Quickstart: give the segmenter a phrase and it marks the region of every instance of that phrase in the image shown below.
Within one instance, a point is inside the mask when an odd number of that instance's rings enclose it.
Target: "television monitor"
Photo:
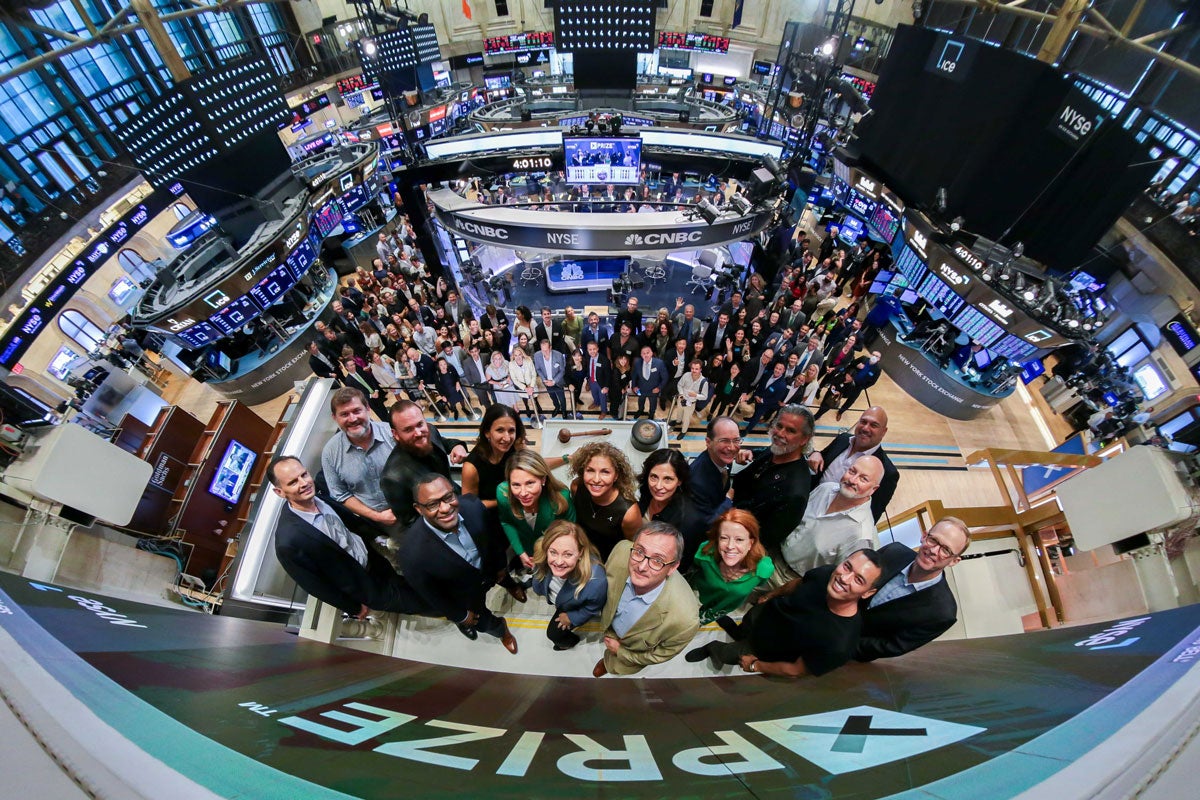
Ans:
[[[637,184],[639,180],[641,139],[637,137],[564,137],[563,142],[567,184]]]
[[[865,225],[862,220],[851,215],[847,215],[842,222],[838,238],[844,242],[852,245],[856,243],[859,237],[865,235],[866,230]]]
[[[1119,402],[1119,397],[1115,392],[1110,391],[1103,393],[1103,399],[1106,404],[1111,407],[1115,407]]]
[[[701,73],[701,83],[713,83],[713,73],[706,73]]]
[[[66,381],[70,368],[71,363],[78,359],[79,355],[67,347],[62,346],[47,365],[46,370],[49,374],[61,381]]]
[[[772,65],[769,61],[755,60],[753,63],[752,72],[757,75],[767,76],[771,74],[772,70]]]
[[[723,76],[723,84],[726,86],[734,86],[737,80],[736,76]]]
[[[499,74],[485,74],[484,78],[485,86],[488,90],[497,90],[511,86],[511,73],[501,73]]]
[[[879,294],[883,292],[887,286],[887,282],[876,280],[871,285],[868,291],[869,294]]]
[[[975,353],[973,358],[976,369],[984,370],[991,364],[994,359],[991,353],[984,349]]]
[[[214,473],[208,488],[208,492],[232,505],[237,503],[249,481],[250,475],[258,455],[250,448],[238,441],[231,439]]]
[[[1134,370],[1132,375],[1147,401],[1151,401],[1164,394],[1169,390],[1168,384],[1160,371],[1151,363],[1146,363]]]
[[[902,304],[913,304],[917,302],[919,298],[918,293],[912,289],[905,289],[899,299]]]
[[[1025,362],[1021,366],[1021,378],[1023,383],[1027,385],[1045,372],[1045,368],[1043,362],[1039,359],[1035,359]]]

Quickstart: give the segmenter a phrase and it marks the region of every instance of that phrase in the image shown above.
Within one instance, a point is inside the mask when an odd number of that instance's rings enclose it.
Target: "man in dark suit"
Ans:
[[[358,369],[355,360],[351,358],[347,358],[341,363],[345,376],[343,380],[344,385],[358,389],[364,393],[372,410],[380,421],[387,421],[389,412],[386,403],[387,392],[381,388],[371,372]]]
[[[874,519],[877,523],[895,492],[900,473],[881,446],[887,431],[887,414],[880,406],[874,406],[863,412],[851,433],[838,435],[821,452],[810,455],[808,462],[815,475],[813,483],[839,482],[852,461],[864,455],[874,455],[883,463],[884,471],[879,487],[872,497],[871,506]]]
[[[736,422],[728,416],[718,416],[709,421],[706,432],[706,450],[697,455],[691,464],[689,491],[697,513],[707,524],[731,506],[728,496],[731,481],[730,468],[738,458],[742,441]]]
[[[750,435],[758,423],[779,409],[786,394],[788,385],[784,375],[786,367],[782,362],[776,362],[773,366],[772,373],[764,377],[756,388],[754,394],[755,408],[744,432],[745,437]]]
[[[486,592],[500,581],[518,601],[525,602],[525,592],[507,575],[504,553],[506,540],[487,524],[486,511],[481,501],[473,496],[459,497],[453,484],[443,475],[425,474],[415,479],[414,510],[420,517],[409,528],[399,552],[400,567],[409,583],[430,609],[429,614],[444,617],[454,623],[467,638],[475,640],[480,630],[499,639],[511,653],[517,654],[517,643],[503,619],[486,607]]]
[[[588,315],[587,324],[582,330],[580,338],[580,346],[586,350],[587,344],[594,341],[598,344],[601,353],[606,353],[608,348],[608,342],[611,337],[611,332],[601,321],[597,313],[593,312]]]
[[[643,329],[643,315],[638,306],[638,300],[635,296],[630,296],[627,301],[626,307],[617,313],[614,324],[615,329],[619,331],[622,324],[628,324],[633,335],[637,336],[641,334]]]
[[[553,413],[565,419],[567,415],[564,390],[566,358],[563,354],[552,349],[550,339],[541,339],[538,344],[539,350],[532,356],[536,375],[542,382],[548,393],[553,405]]]
[[[371,545],[370,541],[383,531],[373,530],[371,524],[329,497],[318,496],[313,479],[298,458],[282,455],[271,462],[266,473],[273,492],[288,503],[281,511],[275,533],[275,552],[286,573],[308,594],[359,619],[365,619],[371,610],[425,614],[427,607],[423,600]]]
[[[962,521],[953,517],[944,517],[926,532],[916,553],[901,542],[888,544],[878,552],[884,564],[880,589],[863,607],[863,626],[855,657],[859,662],[894,657],[911,651],[940,636],[957,621],[957,604],[945,578],[944,571],[960,561],[970,542],[970,532]]]
[[[447,291],[447,299],[444,305],[445,317],[450,320],[456,325],[460,324],[467,314],[471,313],[470,307],[466,300],[454,288]]]
[[[867,356],[861,357],[855,360],[848,371],[852,378],[852,386],[843,394],[843,401],[836,415],[836,420],[840,421],[843,415],[859,397],[862,392],[875,385],[881,374],[881,368],[879,364],[882,354],[878,351],[873,351]]]
[[[380,479],[380,486],[397,520],[406,525],[410,524],[418,517],[413,505],[414,482],[418,476],[430,473],[444,476],[449,480],[451,464],[461,464],[467,456],[467,448],[462,443],[443,439],[438,430],[427,423],[419,406],[410,400],[402,400],[394,404],[390,419],[395,446],[385,463]]]
[[[641,355],[633,364],[632,385],[638,398],[637,417],[645,414],[646,400],[649,399],[649,417],[653,418],[656,412],[659,397],[668,380],[667,369],[663,361],[653,355],[653,350],[648,344],[641,348]]]
[[[799,353],[800,359],[797,365],[798,371],[804,371],[810,364],[816,364],[819,371],[823,366],[823,354],[820,346],[821,342],[819,336],[810,336],[807,341],[803,350],[795,351]]]
[[[566,343],[562,330],[562,323],[553,320],[550,308],[544,306],[541,310],[541,321],[535,327],[534,335],[535,341],[539,343],[543,340],[549,340],[554,351],[562,354],[564,358],[570,355],[570,351]]]
[[[465,388],[469,387],[479,401],[480,405],[485,408],[494,402],[494,397],[489,390],[485,372],[487,365],[482,359],[478,343],[472,343],[467,350],[467,355],[462,360],[462,383]]]
[[[599,419],[603,420],[606,416],[609,387],[612,375],[609,361],[603,354],[600,343],[594,339],[586,343],[587,357],[584,364],[585,372],[585,380],[593,401],[599,412]],[[588,335],[585,328],[584,336]]]
[[[715,321],[710,324],[704,334],[704,343],[705,351],[710,354],[723,353],[725,349],[725,340],[733,336],[734,328],[727,314],[720,313]]]
[[[695,315],[695,308],[692,304],[684,305],[680,296],[676,303],[676,312],[672,319],[676,332],[676,337],[686,340],[688,352],[691,353],[692,343],[703,338],[703,324]]]
[[[337,361],[329,358],[321,351],[318,342],[314,341],[309,343],[309,365],[314,374],[322,378],[332,378],[339,386],[342,381],[342,373]]]

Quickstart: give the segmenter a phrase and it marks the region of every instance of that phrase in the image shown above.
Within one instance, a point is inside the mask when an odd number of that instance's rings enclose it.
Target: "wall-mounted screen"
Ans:
[[[1133,378],[1138,385],[1147,401],[1151,401],[1164,394],[1168,391],[1169,387],[1164,377],[1157,367],[1151,363],[1146,363],[1133,371]]]
[[[245,325],[262,312],[247,294],[233,300],[219,312],[211,317],[209,321],[219,330],[228,335]]]
[[[51,359],[46,368],[47,373],[61,381],[66,381],[69,370],[70,364],[81,356],[63,345]]]
[[[295,280],[287,264],[282,264],[274,269],[254,286],[250,290],[250,294],[258,305],[264,309],[269,308],[293,285]]]
[[[249,480],[252,469],[257,459],[257,454],[251,449],[237,440],[231,440],[228,445],[215,472],[207,491],[231,504],[237,504]]]
[[[638,184],[639,178],[641,140],[634,137],[599,138],[595,136],[563,139],[567,183],[573,184],[607,183],[618,184]]]
[[[199,349],[204,347],[220,338],[222,334],[213,326],[206,322],[201,322],[176,334],[190,349]]]

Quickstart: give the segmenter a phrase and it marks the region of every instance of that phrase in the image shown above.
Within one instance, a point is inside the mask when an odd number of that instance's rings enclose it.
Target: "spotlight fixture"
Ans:
[[[1019,241],[1015,245],[1012,250],[1013,257],[1018,259],[1022,257],[1025,251],[1025,247],[1024,243]]]
[[[781,166],[777,160],[771,155],[765,155],[763,158],[762,163],[765,168],[771,172],[771,174],[777,178],[783,178],[783,171]]]
[[[708,200],[705,199],[696,204],[696,210],[708,225],[713,225],[720,215],[720,210]]]
[[[950,222],[950,230],[953,232],[957,232],[963,228],[965,224],[965,219],[961,216],[957,216]]]
[[[831,36],[819,45],[815,52],[819,57],[830,60],[834,58],[838,51],[839,47],[839,39],[835,36]]]
[[[734,194],[730,199],[729,203],[740,215],[745,216],[752,210],[753,204],[746,198],[739,194]]]
[[[377,54],[378,50],[376,42],[372,39],[368,38],[362,41],[362,49],[364,54],[369,57],[373,57]]]

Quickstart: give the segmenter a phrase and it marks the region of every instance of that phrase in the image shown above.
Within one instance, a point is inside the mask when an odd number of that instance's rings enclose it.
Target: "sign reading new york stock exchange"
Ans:
[[[772,211],[768,209],[745,216],[730,215],[708,226],[702,219],[687,220],[681,211],[638,213],[593,213],[538,211],[514,206],[489,206],[467,201],[449,189],[440,189],[429,193],[438,220],[448,229],[469,240],[502,247],[596,256],[644,254],[701,249],[743,240],[763,230],[770,223]]]

